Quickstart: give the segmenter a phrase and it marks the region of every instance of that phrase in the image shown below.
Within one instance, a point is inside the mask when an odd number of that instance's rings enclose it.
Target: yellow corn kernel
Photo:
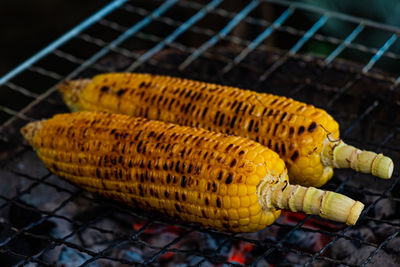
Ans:
[[[235,196],[233,197],[231,197],[231,202],[230,204],[232,208],[236,208],[236,209],[240,207],[241,206],[240,199],[239,197]]]
[[[256,175],[252,175],[248,177],[246,181],[246,183],[248,186],[252,186],[253,184],[253,186],[259,184],[260,180],[260,177]]]
[[[256,172],[259,177],[265,177],[267,173],[267,167],[264,165],[258,165],[256,168]]]
[[[250,204],[250,200],[249,196],[244,196],[240,198],[240,206],[243,207],[248,207]]]
[[[247,155],[247,159],[250,161],[252,161],[257,157],[257,153],[253,150],[249,151],[246,155]]]
[[[233,220],[237,220],[239,219],[239,215],[237,209],[233,208],[231,208],[230,210],[229,208],[228,214],[229,212],[229,217]]]
[[[251,207],[250,205],[249,211],[251,216],[257,215],[261,210],[261,207],[258,205],[252,205]]]
[[[246,194],[250,196],[252,195],[257,191],[257,187],[255,186],[248,186],[247,189],[248,193]]]
[[[224,196],[223,199],[223,204],[222,204],[225,209],[227,209],[231,207],[231,198],[228,196]]]
[[[253,224],[258,224],[260,221],[263,211],[260,211],[259,213],[255,215],[250,217],[250,222]]]
[[[262,164],[264,161],[265,163],[265,161],[262,155],[258,154],[254,160],[254,163],[257,165]]]
[[[238,185],[236,184],[230,184],[228,187],[228,192],[230,196],[236,196],[238,193]]]
[[[240,207],[238,210],[239,217],[241,218],[245,218],[249,216],[249,211],[247,207]]]
[[[248,196],[250,201],[250,205],[252,205],[258,201],[258,197],[253,194],[251,194]]]
[[[273,214],[271,213],[267,213],[263,212],[261,215],[260,221],[258,222],[262,223],[260,224],[267,223],[272,220],[275,220],[275,218]]]
[[[239,184],[238,186],[238,190],[237,194],[239,197],[244,196],[247,194],[247,186],[243,184]]]
[[[247,218],[243,218],[239,219],[239,225],[244,226],[249,224],[250,222],[250,218],[246,217]]]

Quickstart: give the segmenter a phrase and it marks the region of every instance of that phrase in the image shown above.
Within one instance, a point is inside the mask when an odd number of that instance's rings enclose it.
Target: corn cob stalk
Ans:
[[[291,182],[306,186],[320,186],[326,183],[333,175],[333,168],[350,168],[366,173],[370,173],[381,178],[390,178],[393,171],[393,163],[391,159],[380,154],[360,150],[346,144],[339,139],[339,127],[337,122],[325,111],[288,98],[229,87],[183,79],[146,74],[113,73],[96,76],[92,79],[84,79],[67,82],[59,87],[65,101],[72,111],[104,111],[144,117],[183,125],[200,127],[210,130],[242,136],[252,139],[274,150],[284,159],[287,165]]]
[[[22,134],[35,149],[39,157],[50,171],[83,188],[140,208],[154,210],[179,218],[184,221],[195,223],[225,231],[240,232],[253,232],[264,228],[273,223],[280,213],[280,208],[315,214],[325,218],[354,225],[363,209],[363,204],[340,194],[316,189],[289,185],[285,165],[276,153],[258,143],[242,137],[230,136],[201,129],[115,114],[82,112],[69,114],[56,115],[52,119],[30,123],[21,130]]]

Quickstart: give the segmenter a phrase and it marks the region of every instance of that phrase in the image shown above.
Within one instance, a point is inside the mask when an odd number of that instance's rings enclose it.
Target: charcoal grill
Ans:
[[[235,1],[212,0],[208,2],[191,0],[135,1],[115,0],[4,76],[0,78],[0,135],[1,139],[0,222],[0,258],[4,264],[26,265],[107,266],[121,265],[154,266],[263,266],[267,265],[288,266],[334,266],[396,265],[400,264],[400,200],[398,163],[400,159],[399,116],[399,55],[396,50],[400,28],[295,2],[271,0]],[[324,188],[345,194],[367,204],[357,226],[345,226],[313,217],[286,213],[273,225],[257,233],[249,234],[223,233],[188,224],[183,224],[154,213],[145,213],[83,191],[50,174],[38,160],[31,148],[23,144],[19,131],[20,127],[30,121],[49,117],[56,113],[67,111],[55,89],[57,84],[65,80],[109,71],[137,71],[171,75],[241,87],[293,97],[325,109],[340,122],[342,137],[348,143],[391,156],[395,163],[395,171],[391,180],[378,180],[374,177],[347,170],[337,170],[333,178]],[[330,34],[325,27],[333,21],[346,26],[341,33]],[[365,35],[379,34],[381,43],[377,46],[361,42]],[[323,51],[316,53],[314,47],[324,47]]]

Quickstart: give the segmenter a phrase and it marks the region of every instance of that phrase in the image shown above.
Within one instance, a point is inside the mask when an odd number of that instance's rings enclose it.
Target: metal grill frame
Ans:
[[[395,91],[400,83],[400,78],[387,77],[378,73],[370,71],[381,58],[400,59],[400,55],[388,50],[396,41],[400,33],[400,28],[386,25],[365,19],[330,11],[300,3],[276,0],[252,0],[236,14],[217,7],[224,0],[212,0],[205,5],[189,1],[168,0],[160,3],[159,7],[150,11],[133,5],[126,0],[115,0],[8,73],[0,79],[0,87],[6,88],[33,99],[28,105],[16,111],[6,106],[0,106],[0,110],[11,117],[0,126],[0,134],[16,120],[29,121],[36,120],[25,114],[42,102],[55,103],[49,96],[55,92],[57,84],[75,77],[89,67],[102,71],[107,71],[106,67],[96,64],[99,59],[111,52],[123,55],[134,60],[126,71],[132,71],[145,62],[152,64],[160,64],[152,57],[166,47],[183,51],[191,54],[178,68],[183,70],[200,57],[216,57],[207,51],[223,39],[245,47],[233,60],[219,56],[226,64],[222,72],[226,73],[242,63],[243,59],[256,49],[268,51],[272,48],[262,44],[274,31],[281,31],[300,37],[292,48],[286,51],[273,47],[282,56],[267,69],[260,72],[259,81],[263,82],[290,58],[304,58],[308,55],[299,54],[300,49],[311,39],[320,40],[336,45],[336,49],[323,59],[322,68],[329,67],[347,47],[372,54],[367,64],[340,88],[336,88],[337,93],[326,108],[329,108],[358,81],[365,76],[392,83],[390,90]],[[28,194],[38,185],[51,187],[71,195],[51,212],[40,211],[43,217],[38,221],[18,230],[15,234],[0,242],[0,250],[11,255],[23,258],[20,265],[32,262],[46,266],[51,264],[41,261],[40,256],[46,251],[62,244],[92,257],[82,265],[86,265],[99,259],[106,259],[124,264],[148,265],[156,262],[159,256],[168,252],[187,254],[196,254],[203,259],[195,265],[198,266],[207,261],[226,264],[230,266],[242,266],[231,262],[218,262],[215,257],[219,252],[218,248],[211,256],[192,251],[183,251],[172,247],[193,231],[200,231],[220,236],[224,239],[219,249],[227,242],[234,240],[240,240],[259,245],[261,241],[232,234],[221,233],[193,226],[174,223],[186,231],[164,247],[154,248],[159,251],[144,262],[135,262],[107,256],[107,252],[128,243],[142,244],[138,237],[153,224],[170,224],[156,217],[147,217],[113,203],[105,201],[107,205],[120,212],[129,214],[149,221],[142,228],[112,243],[104,250],[95,252],[67,241],[67,239],[83,229],[92,228],[102,233],[113,232],[90,225],[95,222],[80,225],[64,238],[56,238],[32,234],[28,231],[45,220],[56,218],[72,223],[72,219],[55,214],[76,197],[82,197],[90,201],[100,201],[87,195],[80,190],[74,192],[47,181],[50,173],[37,178],[8,168],[6,171],[32,182],[30,186],[11,198],[0,196],[6,202],[0,209],[10,204],[21,205],[17,200],[23,195]],[[367,190],[363,193],[378,196],[376,200],[363,211],[361,218],[391,225],[397,230],[379,245],[345,235],[353,226],[349,226],[337,233],[333,233],[321,230],[313,230],[303,227],[310,215],[293,227],[285,225],[276,225],[289,228],[288,232],[278,243],[268,243],[268,249],[250,265],[255,267],[259,261],[269,257],[275,250],[286,251],[308,257],[308,261],[304,262],[304,266],[309,266],[316,260],[347,266],[365,266],[393,239],[400,234],[400,224],[372,218],[365,215],[393,190],[400,180],[397,170],[391,184],[379,195]],[[356,241],[376,249],[366,258],[361,260],[355,265],[321,255],[341,238]],[[282,246],[296,231],[308,231],[332,236],[333,240],[315,254]],[[52,242],[49,247],[30,257],[5,249],[7,244],[19,235],[29,235]],[[23,72],[32,72],[54,79],[54,85],[40,95],[11,81]],[[330,18],[333,18],[358,24],[344,40],[322,35],[318,31]],[[353,43],[356,38],[367,26],[392,33],[379,49],[359,44]],[[62,45],[73,39],[79,39],[96,45],[101,48],[87,59],[82,59],[61,50]],[[38,66],[38,62],[50,54],[80,65],[66,76]],[[272,22],[253,18],[249,15],[262,1],[285,7],[285,11]],[[285,21],[295,12],[306,11],[319,15],[319,19],[306,31],[300,30],[284,25]],[[264,31],[252,40],[244,40],[229,33],[243,20],[251,24],[265,27]],[[128,28],[104,17],[118,9],[144,16],[142,20]],[[230,20],[219,32],[194,25],[210,12]],[[119,46],[133,36],[155,42],[155,45],[141,55]],[[97,23],[119,32],[119,36],[109,43],[97,37],[86,34],[85,30]],[[175,40],[187,31],[203,34],[211,37],[198,48],[187,47]],[[196,13],[186,21],[177,21],[162,15],[174,5],[195,9]],[[144,34],[140,31],[154,21],[164,23],[176,28],[164,38],[149,34]],[[383,103],[377,99],[363,111],[342,133],[342,137],[346,138],[358,123]],[[394,148],[385,147],[386,143],[399,132],[398,125],[377,144],[373,144],[377,152],[384,148],[399,152]],[[357,174],[353,174],[336,187],[336,192],[342,192],[344,188]],[[11,143],[8,138],[1,136],[2,142]],[[106,213],[95,220],[100,220],[108,214]],[[176,66],[164,66],[171,69]],[[37,209],[23,206],[29,209]]]

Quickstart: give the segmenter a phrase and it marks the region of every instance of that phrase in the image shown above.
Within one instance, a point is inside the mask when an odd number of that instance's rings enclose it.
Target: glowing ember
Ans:
[[[252,250],[254,246],[255,245],[247,242],[240,242],[236,245],[232,246],[232,247],[229,254],[228,259],[229,262],[241,264],[245,264],[246,260],[246,257],[251,250]]]
[[[346,225],[340,224],[336,224],[329,221],[322,220],[321,218],[310,218],[303,224],[303,228],[304,227],[315,230],[323,229],[331,232],[335,232],[345,228]],[[307,215],[300,213],[296,213],[288,211],[284,211],[283,214],[286,223],[295,225],[296,224],[304,219]]]

